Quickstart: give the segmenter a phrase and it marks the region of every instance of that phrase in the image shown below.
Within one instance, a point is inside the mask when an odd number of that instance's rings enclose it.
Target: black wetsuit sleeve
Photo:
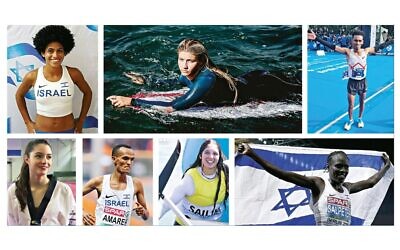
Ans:
[[[173,101],[175,102],[174,103],[172,107],[176,110],[180,110],[189,108],[194,105],[201,101],[213,87],[215,83],[215,75],[213,74],[207,74],[205,75],[200,75],[195,79],[194,83],[190,86],[190,90],[182,96]]]

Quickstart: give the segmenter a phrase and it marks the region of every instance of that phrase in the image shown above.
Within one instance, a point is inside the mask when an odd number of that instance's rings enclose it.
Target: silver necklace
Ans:
[[[203,171],[203,168],[201,168],[201,173],[203,177],[209,180],[211,180],[215,178],[216,176],[216,172],[214,172],[214,173],[210,175],[206,175]]]

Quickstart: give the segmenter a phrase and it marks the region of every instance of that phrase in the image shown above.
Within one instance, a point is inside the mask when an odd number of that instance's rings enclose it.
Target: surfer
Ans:
[[[235,104],[246,103],[253,100],[267,100],[274,101],[287,99],[290,94],[301,94],[302,85],[294,84],[285,81],[275,76],[264,70],[255,70],[240,76],[236,78],[215,66],[215,65],[209,57],[207,49],[200,41],[192,39],[184,39],[179,45],[177,50],[178,54],[178,64],[181,74],[178,79],[178,81],[189,88],[188,92],[169,102],[143,100],[138,98],[112,95],[107,98],[114,107],[134,106],[153,105],[158,106],[164,111],[169,113],[178,110],[187,109],[200,102],[202,102],[210,106],[230,105]],[[124,74],[137,84],[145,84],[145,79],[139,74],[131,72]]]

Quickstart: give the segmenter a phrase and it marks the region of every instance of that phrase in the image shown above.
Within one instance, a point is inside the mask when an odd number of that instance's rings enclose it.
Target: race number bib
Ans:
[[[329,196],[327,198],[327,221],[328,225],[350,225],[351,219],[351,206],[349,198],[340,198]]]

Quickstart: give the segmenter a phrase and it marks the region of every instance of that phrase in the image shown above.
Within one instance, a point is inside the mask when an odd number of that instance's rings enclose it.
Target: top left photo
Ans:
[[[7,133],[98,133],[98,107],[97,103],[98,83],[98,30],[96,25],[48,25],[40,26],[18,25],[10,25],[7,29],[7,125]]]

